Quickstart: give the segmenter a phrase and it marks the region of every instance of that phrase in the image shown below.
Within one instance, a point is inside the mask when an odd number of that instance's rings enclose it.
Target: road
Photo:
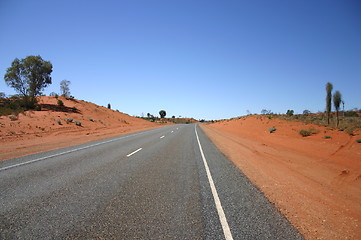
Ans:
[[[58,150],[0,162],[0,239],[228,239],[303,239],[296,229],[287,221],[241,171],[220,152],[197,125],[174,125],[134,134],[118,137]]]

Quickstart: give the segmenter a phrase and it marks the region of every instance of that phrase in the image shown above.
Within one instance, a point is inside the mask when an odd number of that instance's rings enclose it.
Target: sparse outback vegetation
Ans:
[[[277,129],[274,127],[270,128],[269,129],[269,133],[272,133],[276,131]]]

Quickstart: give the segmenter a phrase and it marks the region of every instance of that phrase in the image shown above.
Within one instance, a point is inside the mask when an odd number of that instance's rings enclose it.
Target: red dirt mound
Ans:
[[[254,116],[233,120],[207,125],[202,125],[203,129],[212,140],[265,194],[269,199],[307,239],[361,239],[361,143],[355,142],[361,136],[351,136],[343,132],[314,125],[268,118],[260,116]],[[298,132],[303,129],[312,132],[311,136],[303,137]],[[274,132],[270,133],[270,128],[276,128]],[[323,138],[328,135],[332,138]]]
[[[56,99],[56,97],[39,97],[39,102],[41,105],[41,111],[27,111],[23,114],[16,116],[0,116],[0,160],[12,158],[53,149],[69,146],[123,134],[130,133],[163,126],[119,112],[87,102],[74,99],[67,99],[63,97]],[[64,103],[64,106],[58,106],[58,99]]]

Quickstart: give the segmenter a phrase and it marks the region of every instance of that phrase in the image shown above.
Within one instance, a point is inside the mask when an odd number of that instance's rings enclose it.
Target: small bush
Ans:
[[[304,137],[312,135],[311,134],[311,132],[307,130],[304,130],[304,129],[300,131],[299,134]]]
[[[361,143],[361,139],[359,139],[355,141],[358,143]]]
[[[66,119],[65,120],[67,124],[74,122],[73,121],[73,119],[72,118],[68,118]]]
[[[327,139],[332,139],[332,137],[330,136],[325,136],[322,138]]]
[[[92,122],[94,122],[94,120],[90,117],[88,117],[88,120]]]
[[[345,131],[346,133],[352,136],[354,136],[354,129],[350,128],[347,128]]]
[[[64,104],[62,100],[58,99],[57,104],[60,106],[64,106]]]
[[[269,133],[272,133],[276,131],[277,129],[273,127],[271,128],[269,128]]]
[[[79,121],[77,121],[75,122],[76,126],[82,126],[81,122]]]
[[[62,125],[62,123],[60,119],[57,119],[57,123],[60,125]]]
[[[11,121],[15,121],[18,120],[18,117],[14,115],[9,115],[8,117]]]
[[[35,110],[37,111],[41,111],[42,110],[41,105],[36,105]]]

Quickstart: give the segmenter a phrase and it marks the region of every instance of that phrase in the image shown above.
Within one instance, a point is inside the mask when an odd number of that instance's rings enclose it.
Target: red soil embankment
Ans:
[[[74,99],[67,99],[63,97],[56,98],[54,97],[40,97],[39,102],[42,108],[41,111],[27,111],[23,114],[16,116],[0,116],[0,160],[4,160],[31,154],[60,148],[97,140],[129,133],[137,132],[153,128],[164,126],[164,125],[154,123],[103,107],[96,105],[92,103]],[[64,106],[58,106],[58,99],[63,101]],[[80,127],[75,124],[76,121],[82,122]],[[67,123],[66,119],[72,119],[72,121]]]
[[[360,135],[354,136],[335,130],[329,130],[324,127],[257,116],[253,116],[234,120],[220,122],[208,125],[202,125],[202,128],[212,140],[265,194],[269,199],[307,239],[361,239],[361,143],[356,142]],[[303,137],[298,133],[302,129],[306,130],[311,128],[315,129],[317,133],[307,137]],[[271,127],[277,128],[275,132],[269,133]],[[323,136],[332,136],[327,140]]]

